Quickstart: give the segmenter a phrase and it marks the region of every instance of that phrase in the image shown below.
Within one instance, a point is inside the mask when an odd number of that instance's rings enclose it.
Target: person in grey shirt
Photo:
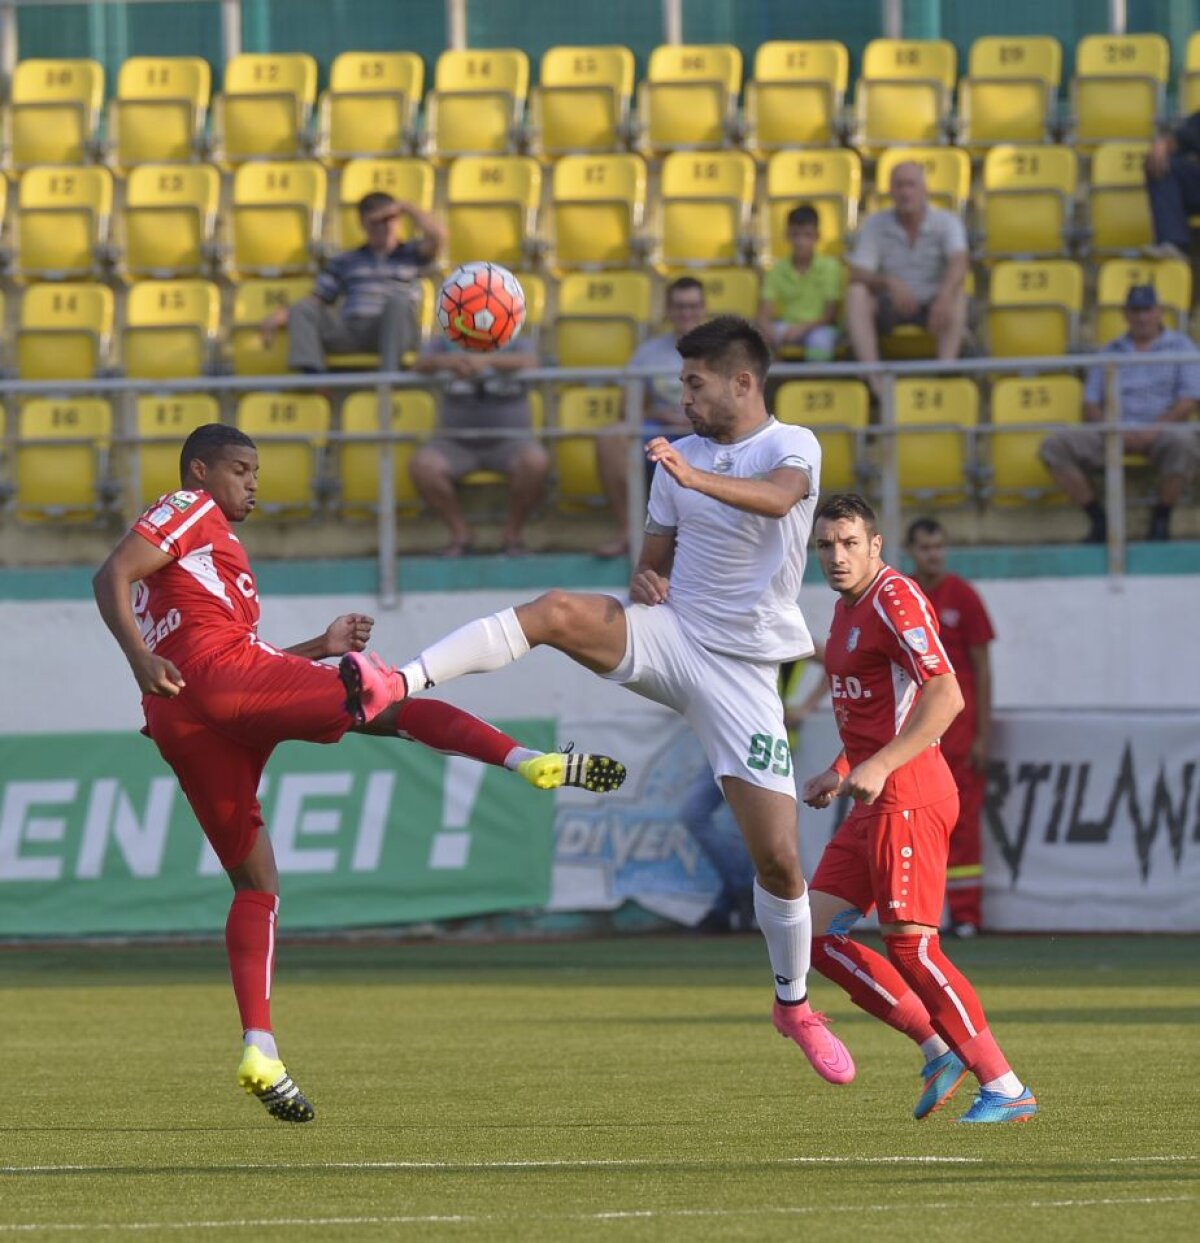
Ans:
[[[967,302],[964,287],[969,258],[965,228],[956,213],[930,206],[923,168],[919,164],[907,162],[896,165],[889,180],[893,208],[871,214],[863,223],[850,258],[850,283],[846,295],[846,323],[856,358],[866,363],[879,360],[879,337],[906,323],[925,327],[935,339],[937,359],[955,359],[960,351],[967,322]],[[870,382],[877,394],[881,391],[879,379],[873,376]]]
[[[660,436],[672,438],[693,432],[692,426],[681,410],[682,382],[679,378],[682,360],[676,348],[677,341],[707,318],[704,286],[695,277],[683,276],[673,281],[666,290],[666,316],[672,330],[644,341],[630,358],[630,367],[668,367],[671,372],[645,381],[642,420],[642,444]],[[595,556],[602,558],[614,558],[629,555],[628,496],[629,445],[625,436],[597,437],[596,444],[597,469],[603,491],[613,514],[616,528],[615,538],[597,548]],[[647,495],[654,467],[647,463]]]
[[[468,353],[439,336],[416,361],[415,371],[446,377],[441,393],[438,436],[414,452],[409,465],[411,481],[426,504],[449,528],[451,542],[442,555],[458,557],[473,551],[472,534],[456,494],[456,483],[476,471],[496,471],[508,477],[509,505],[503,533],[504,552],[512,556],[527,552],[523,540],[525,522],[544,496],[551,461],[545,448],[532,437],[532,412],[528,385],[514,373],[538,366],[538,354],[527,345],[514,342],[491,353]],[[455,433],[481,430],[523,432],[516,436],[459,436]]]
[[[1162,310],[1153,285],[1136,285],[1129,288],[1124,306],[1128,332],[1105,346],[1101,353],[1183,353],[1197,356],[1195,363],[1168,365],[1130,365],[1116,369],[1121,423],[1131,425],[1123,434],[1124,452],[1146,456],[1158,477],[1158,501],[1151,514],[1148,539],[1160,541],[1169,539],[1170,514],[1196,470],[1198,458],[1197,429],[1187,423],[1200,401],[1200,351],[1185,334],[1164,328]],[[1040,447],[1039,456],[1066,495],[1086,512],[1091,524],[1084,543],[1104,543],[1107,538],[1107,515],[1088,474],[1102,472],[1105,460],[1104,433],[1090,425],[1104,421],[1105,369],[1097,365],[1088,372],[1084,391],[1083,424],[1049,434]]]
[[[382,371],[398,370],[405,353],[417,349],[419,338],[417,307],[420,294],[418,280],[421,267],[434,261],[445,242],[445,229],[435,215],[383,192],[371,192],[359,202],[359,212],[366,238],[365,244],[332,257],[316,279],[313,292],[291,306],[277,308],[264,321],[260,329],[266,345],[285,323],[289,330],[288,366],[301,373],[320,373],[327,370],[327,354],[380,353]],[[411,218],[419,235],[411,241],[399,242],[399,223],[405,217]]]

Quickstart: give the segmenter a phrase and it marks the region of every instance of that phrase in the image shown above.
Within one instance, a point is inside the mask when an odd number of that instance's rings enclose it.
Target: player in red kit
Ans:
[[[990,618],[978,592],[962,578],[946,571],[946,538],[941,524],[930,517],[915,520],[908,529],[906,545],[914,564],[915,577],[938,618],[943,644],[954,666],[965,706],[941,739],[941,748],[956,783],[960,802],[959,814],[950,842],[947,874],[947,893],[951,926],[957,937],[975,936],[982,925],[982,879],[981,820],[991,736],[992,690],[989,644],[996,638]]]
[[[337,669],[320,661],[365,649],[374,621],[361,613],[340,616],[321,636],[283,651],[258,638],[259,598],[249,560],[230,524],[244,520],[256,504],[258,461],[253,441],[235,428],[209,423],[190,434],[181,452],[181,490],[163,496],[144,513],[95,575],[94,588],[100,614],[124,651],[143,696],[147,732],[173,771],[235,890],[226,927],[226,945],[243,1031],[243,1053],[237,1081],[282,1122],[309,1122],[315,1111],[288,1074],[278,1054],[270,1016],[279,884],[273,849],[263,823],[256,790],[272,749],[284,740],[336,743],[350,730],[400,738],[512,769],[540,789],[570,784],[603,791],[620,786],[625,769],[606,757],[533,752],[469,713],[437,701],[413,700],[394,704],[365,725],[351,714]]]
[[[844,750],[831,767],[805,783],[802,797],[810,807],[826,807],[840,794],[848,794],[858,804],[828,843],[811,883],[814,967],[845,990],[856,1005],[913,1039],[925,1055],[924,1086],[913,1116],[923,1119],[946,1103],[970,1069],[980,1082],[978,1097],[960,1121],[977,1123],[1025,1121],[1038,1111],[1033,1093],[1015,1076],[989,1029],[984,1011],[970,983],[942,953],[938,932],[944,897],[948,844],[958,813],[958,791],[937,742],[962,708],[962,696],[932,609],[915,582],[883,563],[875,515],[861,496],[849,494],[827,498],[815,515],[816,552],[828,582],[840,594],[825,651],[825,666]],[[876,906],[887,958],[850,939],[850,928]]]

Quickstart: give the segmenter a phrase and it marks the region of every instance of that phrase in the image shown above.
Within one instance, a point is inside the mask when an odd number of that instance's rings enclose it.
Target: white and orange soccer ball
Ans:
[[[438,296],[437,315],[443,332],[452,343],[471,351],[484,352],[500,349],[516,338],[524,322],[526,311],[524,292],[516,277],[506,268],[489,262],[475,262],[461,265],[445,279]]]

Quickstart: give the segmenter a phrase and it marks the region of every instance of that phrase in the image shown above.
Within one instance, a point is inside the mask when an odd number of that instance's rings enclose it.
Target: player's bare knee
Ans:
[[[565,642],[578,632],[579,622],[579,598],[572,593],[558,588],[545,593],[529,604],[520,607],[516,612],[529,640],[534,642],[531,625],[537,636],[537,641],[555,646]]]
[[[804,877],[796,853],[782,848],[759,854],[754,858],[760,886],[768,892],[781,897],[799,896],[804,891]]]

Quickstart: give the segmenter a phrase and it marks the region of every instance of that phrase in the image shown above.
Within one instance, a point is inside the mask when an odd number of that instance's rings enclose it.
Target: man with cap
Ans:
[[[1129,427],[1123,434],[1124,453],[1146,456],[1158,477],[1158,500],[1152,512],[1148,535],[1151,540],[1169,540],[1170,513],[1196,469],[1198,457],[1197,430],[1186,424],[1200,400],[1200,351],[1185,334],[1164,327],[1162,310],[1153,285],[1133,285],[1125,300],[1126,333],[1103,347],[1102,354],[1170,353],[1195,355],[1196,362],[1165,365],[1129,365],[1116,368],[1120,423]],[[1093,425],[1104,421],[1105,367],[1090,368],[1084,389],[1083,424],[1049,434],[1038,454],[1068,498],[1083,508],[1090,521],[1086,543],[1107,542],[1107,515],[1089,476],[1104,470],[1104,434]]]

